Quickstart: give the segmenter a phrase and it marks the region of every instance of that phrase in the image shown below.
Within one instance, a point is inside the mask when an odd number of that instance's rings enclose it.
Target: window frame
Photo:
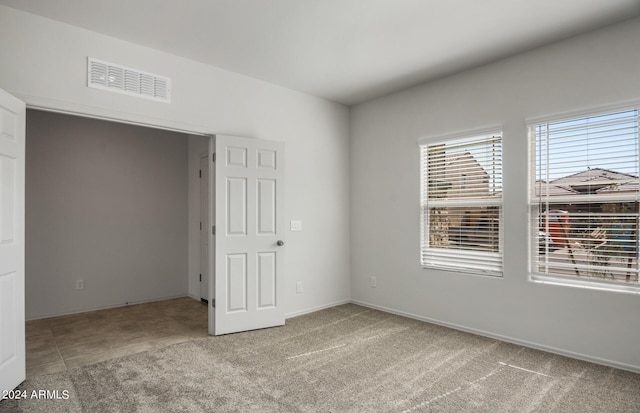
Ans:
[[[451,143],[457,140],[489,138],[490,135],[499,136],[502,149],[504,140],[503,126],[500,125],[437,136],[425,137],[418,139],[420,174],[420,216],[419,261],[422,269],[431,269],[483,276],[489,276],[493,278],[502,278],[504,269],[504,189],[503,187],[499,198],[494,201],[483,200],[457,201],[455,206],[468,207],[497,207],[499,211],[498,238],[498,252],[465,250],[468,256],[491,257],[498,258],[500,263],[500,270],[491,270],[459,265],[448,265],[442,264],[450,259],[440,259],[433,263],[425,263],[424,259],[425,251],[429,247],[425,245],[425,239],[429,239],[430,232],[425,231],[428,227],[429,222],[428,218],[429,214],[425,214],[425,208],[429,208],[427,195],[425,191],[426,167],[424,160],[423,151],[430,145]],[[439,248],[439,254],[443,257],[450,255],[452,260],[459,254],[458,250],[449,250],[445,248]],[[504,155],[501,149],[500,156],[500,175],[503,180],[503,163]],[[445,206],[445,203],[438,200],[437,204]]]
[[[527,136],[529,156],[528,165],[528,186],[527,190],[528,218],[527,244],[528,248],[527,270],[529,282],[548,285],[579,288],[619,293],[640,294],[640,280],[630,284],[620,280],[612,280],[553,273],[546,273],[535,271],[535,267],[538,247],[538,230],[535,224],[538,220],[538,209],[540,202],[535,202],[536,170],[536,129],[538,125],[566,121],[576,120],[589,117],[595,117],[619,112],[637,110],[640,122],[640,101],[634,100],[617,104],[599,106],[586,109],[558,113],[551,115],[528,118],[525,121]],[[623,196],[615,199],[607,198],[602,200],[624,202]],[[640,260],[640,242],[636,254],[636,259]],[[636,156],[640,157],[640,148]],[[637,132],[640,136],[640,125]],[[640,233],[640,228],[636,231]]]

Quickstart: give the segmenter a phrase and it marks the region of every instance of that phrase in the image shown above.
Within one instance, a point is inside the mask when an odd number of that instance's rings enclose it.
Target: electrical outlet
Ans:
[[[84,288],[84,280],[82,279],[80,279],[76,281],[76,290],[83,290]]]
[[[302,293],[303,291],[303,289],[302,282],[298,281],[300,282],[296,282],[296,293]]]
[[[372,288],[376,288],[377,286],[377,278],[375,276],[371,276],[370,279],[370,285]]]

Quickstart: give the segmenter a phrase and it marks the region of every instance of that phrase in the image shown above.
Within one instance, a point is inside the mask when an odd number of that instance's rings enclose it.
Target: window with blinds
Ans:
[[[534,123],[529,126],[533,154],[531,199],[532,215],[532,273],[564,277],[638,284],[638,233],[640,184],[638,118],[638,109],[629,109],[571,119]]]
[[[502,250],[502,141],[501,132],[487,135],[450,139],[434,143],[421,144],[422,206],[422,226],[421,259],[423,267],[431,267],[495,275],[501,275],[503,265]]]

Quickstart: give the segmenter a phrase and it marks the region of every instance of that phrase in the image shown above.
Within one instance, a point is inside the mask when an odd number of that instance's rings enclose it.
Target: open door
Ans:
[[[26,109],[24,103],[0,89],[0,392],[4,390],[12,390],[26,379],[25,342],[25,123]]]
[[[283,325],[285,321],[283,305],[284,233],[284,144],[280,142],[216,135],[212,142],[213,164],[210,189],[213,208],[212,249],[211,254],[214,271],[210,271],[210,290],[214,298],[210,304],[210,333],[217,335]]]

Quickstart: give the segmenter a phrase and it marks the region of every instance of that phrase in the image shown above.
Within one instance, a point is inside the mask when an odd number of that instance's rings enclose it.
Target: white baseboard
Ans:
[[[389,308],[357,300],[350,300],[351,303],[393,314],[405,317],[462,331],[522,346],[581,360],[611,367],[636,373],[640,373],[640,366],[636,366],[574,352],[537,343],[518,339],[489,332],[429,318],[410,313]]]
[[[128,306],[147,303],[172,299],[186,297],[188,295],[181,294],[174,296],[169,296],[137,301],[129,301],[124,303],[120,303],[111,305],[92,307],[80,309],[68,312],[46,314],[35,316],[37,317],[26,318],[26,321],[28,321],[49,318],[95,311]],[[188,296],[188,297],[193,298],[195,297]]]
[[[307,309],[285,314],[285,319],[296,317],[302,315],[311,313],[325,309],[330,308],[341,305],[353,302],[349,299],[345,299],[347,300],[343,300],[324,305]]]
[[[200,301],[203,299],[198,295],[188,294],[187,296],[190,298],[194,299],[195,300]]]

